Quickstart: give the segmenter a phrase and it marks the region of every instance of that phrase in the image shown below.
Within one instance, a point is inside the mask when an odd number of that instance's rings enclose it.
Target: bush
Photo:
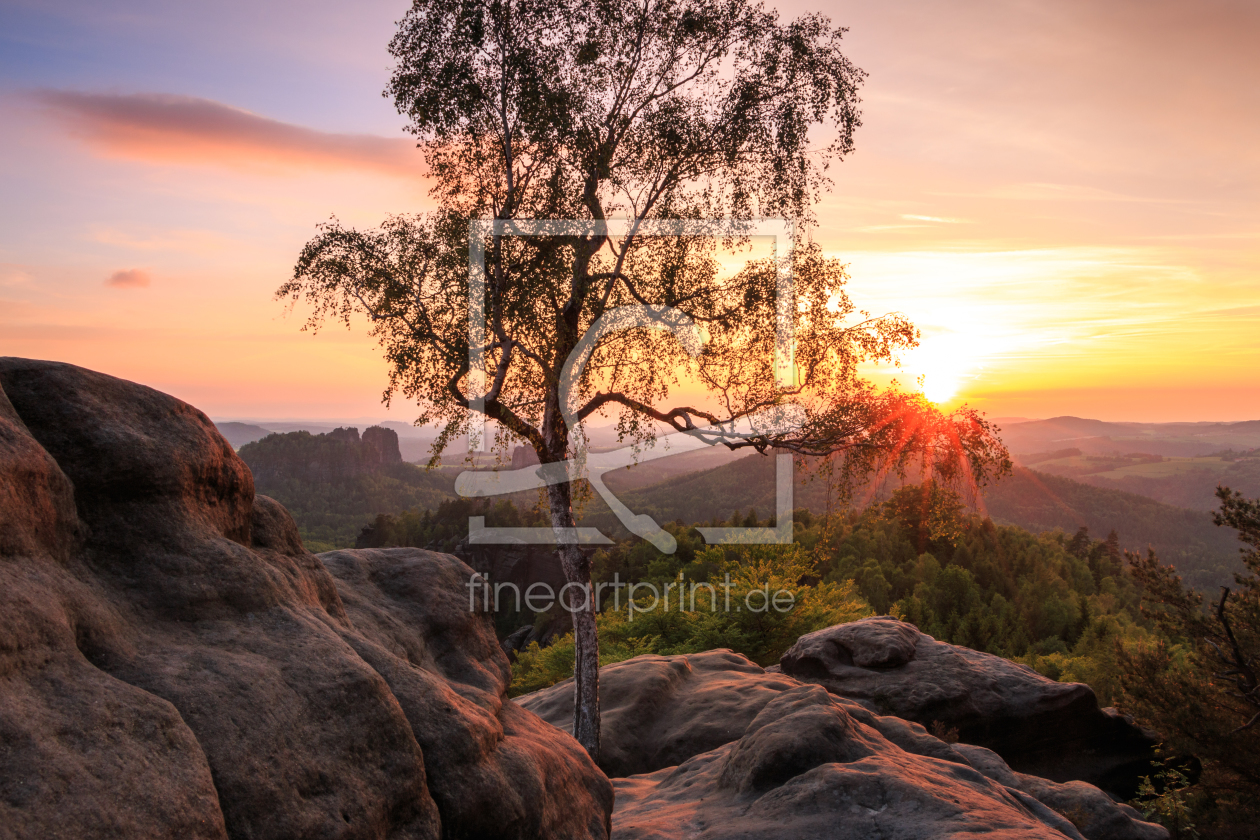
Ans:
[[[689,569],[713,569],[708,579],[688,579],[685,572],[678,576],[689,594],[692,582],[697,584],[694,611],[689,596],[681,609],[676,594],[667,610],[661,597],[653,609],[646,596],[641,596],[634,606],[623,603],[620,609],[607,609],[597,616],[601,666],[646,653],[667,655],[699,652],[717,648],[729,648],[762,665],[773,664],[802,634],[868,616],[874,612],[858,593],[852,581],[802,584],[802,580],[816,579],[816,568],[810,554],[800,546],[751,545],[732,548],[717,546],[700,549]],[[571,633],[542,650],[535,643],[519,654],[514,666],[510,695],[516,696],[553,685],[572,676],[574,647]],[[775,609],[773,597],[782,590],[794,594],[790,609]],[[777,604],[783,608],[787,599],[781,596]]]

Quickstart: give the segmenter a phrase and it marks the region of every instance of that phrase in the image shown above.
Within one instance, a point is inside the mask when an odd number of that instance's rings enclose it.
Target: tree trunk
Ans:
[[[571,606],[575,638],[574,699],[573,736],[597,763],[600,747],[600,712],[598,682],[598,662],[599,658],[590,563],[576,543],[560,543],[557,551],[567,582],[575,585],[566,589],[562,602]],[[550,514],[553,530],[576,528],[571,505],[571,487],[567,484],[555,484],[548,487]]]

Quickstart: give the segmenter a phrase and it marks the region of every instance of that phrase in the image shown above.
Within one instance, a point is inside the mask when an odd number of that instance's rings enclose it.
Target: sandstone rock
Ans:
[[[711,651],[699,654],[671,656],[642,656],[601,669],[601,694],[604,701],[601,766],[615,779],[618,795],[614,824],[616,836],[677,837],[650,817],[653,807],[676,808],[684,827],[710,826],[698,836],[740,837],[741,827],[705,822],[724,820],[721,808],[706,816],[696,799],[735,790],[738,800],[754,799],[824,765],[867,762],[865,773],[892,775],[887,784],[909,786],[902,772],[919,779],[922,767],[909,772],[883,760],[904,753],[899,762],[925,761],[951,779],[961,771],[939,767],[942,762],[972,768],[1002,785],[1019,807],[1062,835],[1075,836],[1074,820],[1088,840],[1164,840],[1168,835],[1161,827],[1142,822],[1133,809],[1115,803],[1099,789],[1078,781],[1062,785],[1012,771],[997,754],[980,747],[948,744],[929,734],[921,724],[876,714],[854,700],[828,694],[823,688],[767,671],[731,651]],[[568,681],[518,699],[519,703],[562,729],[572,720],[572,682]],[[673,790],[697,768],[708,765],[704,755],[729,746],[720,770],[689,795]],[[817,827],[813,817],[801,821],[782,813],[782,823],[771,836],[808,836]],[[906,836],[929,837],[957,830],[948,822],[925,826]],[[899,806],[913,810],[924,805],[906,792]],[[878,823],[867,828],[903,831],[899,823]],[[970,788],[948,796],[971,797],[976,793]],[[834,792],[818,793],[827,803],[836,800]],[[763,822],[746,836],[769,830]]]
[[[291,518],[276,502],[254,494],[252,475],[203,414],[166,394],[68,365],[0,358],[0,482],[0,689],[0,825],[14,837],[379,838],[606,836],[612,789],[575,742],[505,699],[508,666],[486,617],[468,610],[466,581],[473,571],[453,557],[412,549],[337,553],[323,561],[304,551]]]
[[[567,582],[553,547],[525,543],[473,544],[465,537],[453,548],[453,553],[490,582],[492,595],[491,610],[502,620],[513,617],[528,621],[535,619],[525,600],[532,592],[539,604],[553,601],[564,588]],[[544,648],[573,630],[572,615],[566,610],[553,608],[545,619],[531,624],[529,632],[513,641],[511,650],[522,651],[535,642]]]
[[[600,766],[611,777],[641,774],[676,765],[691,757],[738,739],[768,701],[799,684],[793,679],[769,675],[745,657],[724,649],[695,654],[672,656],[642,656],[600,669],[601,719],[601,743]],[[516,699],[519,704],[560,729],[571,729],[573,717],[573,682],[568,680],[546,689]]]
[[[970,764],[986,776],[1008,787],[1022,790],[1070,820],[1087,840],[1167,840],[1169,832],[1161,826],[1143,821],[1140,812],[1128,805],[1116,802],[1097,787],[1078,781],[1060,784],[1039,777],[1014,772],[995,752],[973,745],[959,744],[954,747]]]
[[[657,771],[740,738],[766,705],[784,692],[800,687],[800,681],[763,669],[742,655],[725,649],[693,654],[669,656],[645,655],[601,668],[601,768],[612,778]],[[844,698],[832,698],[850,714],[908,752],[965,763],[946,743],[928,734],[923,726],[893,717],[875,715],[859,704]],[[573,715],[573,687],[570,679],[551,687],[517,698],[517,703],[558,728],[571,728]]]
[[[23,838],[148,837],[227,838],[209,765],[194,735],[171,704],[95,668],[79,648],[88,631],[117,633],[125,620],[110,606],[75,553],[81,534],[70,481],[30,433],[0,389],[0,616],[4,630],[0,634],[0,836]]]
[[[501,643],[501,647],[506,655],[508,656],[510,661],[515,661],[514,656],[526,646],[527,640],[534,629],[532,625],[525,625],[510,633]]]
[[[907,840],[984,836],[1046,840],[1081,837],[1070,822],[1028,797],[989,779],[966,764],[909,754],[849,714],[846,707],[815,686],[799,686],[780,693],[765,706],[738,741],[690,759],[677,767],[615,781],[617,800],[613,837],[622,840],[689,838],[732,840],[740,838],[863,840],[874,837],[895,837]]]
[[[426,781],[451,835],[473,837],[598,837],[605,834],[612,791],[576,741],[505,699],[511,671],[488,621],[470,611],[467,585],[473,570],[449,555],[409,548],[332,551],[320,557],[333,575],[356,633],[344,635],[348,644],[386,680],[410,722],[431,771]]]
[[[373,460],[377,463],[384,465],[403,463],[403,459],[400,451],[398,434],[394,430],[378,426],[373,426],[364,430],[361,439],[365,449],[372,453]]]
[[[1000,657],[942,643],[891,617],[878,617],[832,627],[803,636],[780,660],[782,672],[859,702],[879,712],[930,725],[937,721],[958,729],[960,740],[992,749],[1017,771],[1061,782],[1084,780],[1127,799],[1135,793],[1139,778],[1148,773],[1158,737],[1111,710],[1100,709],[1093,691],[1085,684],[1056,682]]]
[[[490,581],[492,587],[497,584],[511,584],[499,590],[497,611],[504,613],[518,612],[529,615],[530,611],[525,608],[524,599],[531,585],[542,584],[549,588],[535,590],[541,596],[549,591],[555,598],[567,582],[553,547],[520,543],[494,544],[472,544],[465,538],[453,550],[454,554]]]

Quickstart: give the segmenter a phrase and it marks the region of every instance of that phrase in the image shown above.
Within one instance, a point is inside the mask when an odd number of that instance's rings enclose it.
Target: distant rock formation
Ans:
[[[0,773],[0,834],[7,838],[440,838],[603,838],[608,834],[612,787],[575,741],[505,698],[510,671],[485,615],[470,611],[466,583],[473,571],[452,556],[416,549],[345,551],[317,557],[304,551],[292,519],[278,503],[256,495],[249,469],[201,412],[158,391],[68,365],[0,358]]]
[[[603,768],[613,777],[617,795],[612,834],[617,840],[703,837],[712,840],[742,838],[865,840],[874,837],[932,840],[949,836],[1107,840],[1167,840],[1168,832],[1084,781],[1062,784],[1012,771],[997,754],[981,747],[945,743],[914,722],[875,714],[860,704],[782,674],[767,672],[741,655],[722,650],[681,656],[642,656],[601,669]],[[516,701],[557,726],[567,727],[572,717],[572,682],[567,681]]]
[[[512,458],[512,469],[521,469],[528,466],[541,464],[540,460],[536,452],[532,447],[522,446],[518,446],[513,449]]]
[[[249,466],[256,480],[263,485],[279,480],[294,480],[322,483],[340,482],[359,475],[386,472],[390,466],[403,463],[397,434],[394,430],[374,425],[365,430],[361,437],[357,427],[341,427],[325,434],[314,435],[304,431],[273,434],[241,447],[239,455]]]
[[[992,749],[1017,771],[1061,782],[1083,780],[1126,798],[1133,797],[1141,777],[1149,774],[1158,736],[1111,709],[1100,709],[1093,691],[1085,684],[1055,682],[1004,658],[937,641],[910,624],[888,617],[877,617],[835,626],[803,636],[780,660],[783,673],[803,681],[816,683],[839,695],[856,700],[882,714],[893,715],[929,726],[938,721],[945,727],[957,728],[960,740]]]
[[[362,443],[367,451],[372,453],[374,462],[383,465],[398,464],[404,462],[400,450],[398,435],[394,430],[379,426],[373,426],[366,429],[362,435]]]
[[[315,437],[322,437],[352,446],[360,443],[360,436],[357,428],[351,427],[338,427],[332,431]]]

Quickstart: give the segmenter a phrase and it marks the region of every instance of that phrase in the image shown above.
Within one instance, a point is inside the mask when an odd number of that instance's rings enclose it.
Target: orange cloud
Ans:
[[[147,288],[151,283],[151,276],[148,272],[141,269],[116,270],[103,282],[107,286],[117,288]]]
[[[65,123],[72,133],[107,155],[153,162],[223,165],[236,168],[264,166],[288,169],[333,167],[383,170],[415,177],[422,174],[422,157],[409,140],[366,135],[328,133],[281,122],[210,100],[163,94],[106,94],[48,90],[36,92],[33,97]]]

